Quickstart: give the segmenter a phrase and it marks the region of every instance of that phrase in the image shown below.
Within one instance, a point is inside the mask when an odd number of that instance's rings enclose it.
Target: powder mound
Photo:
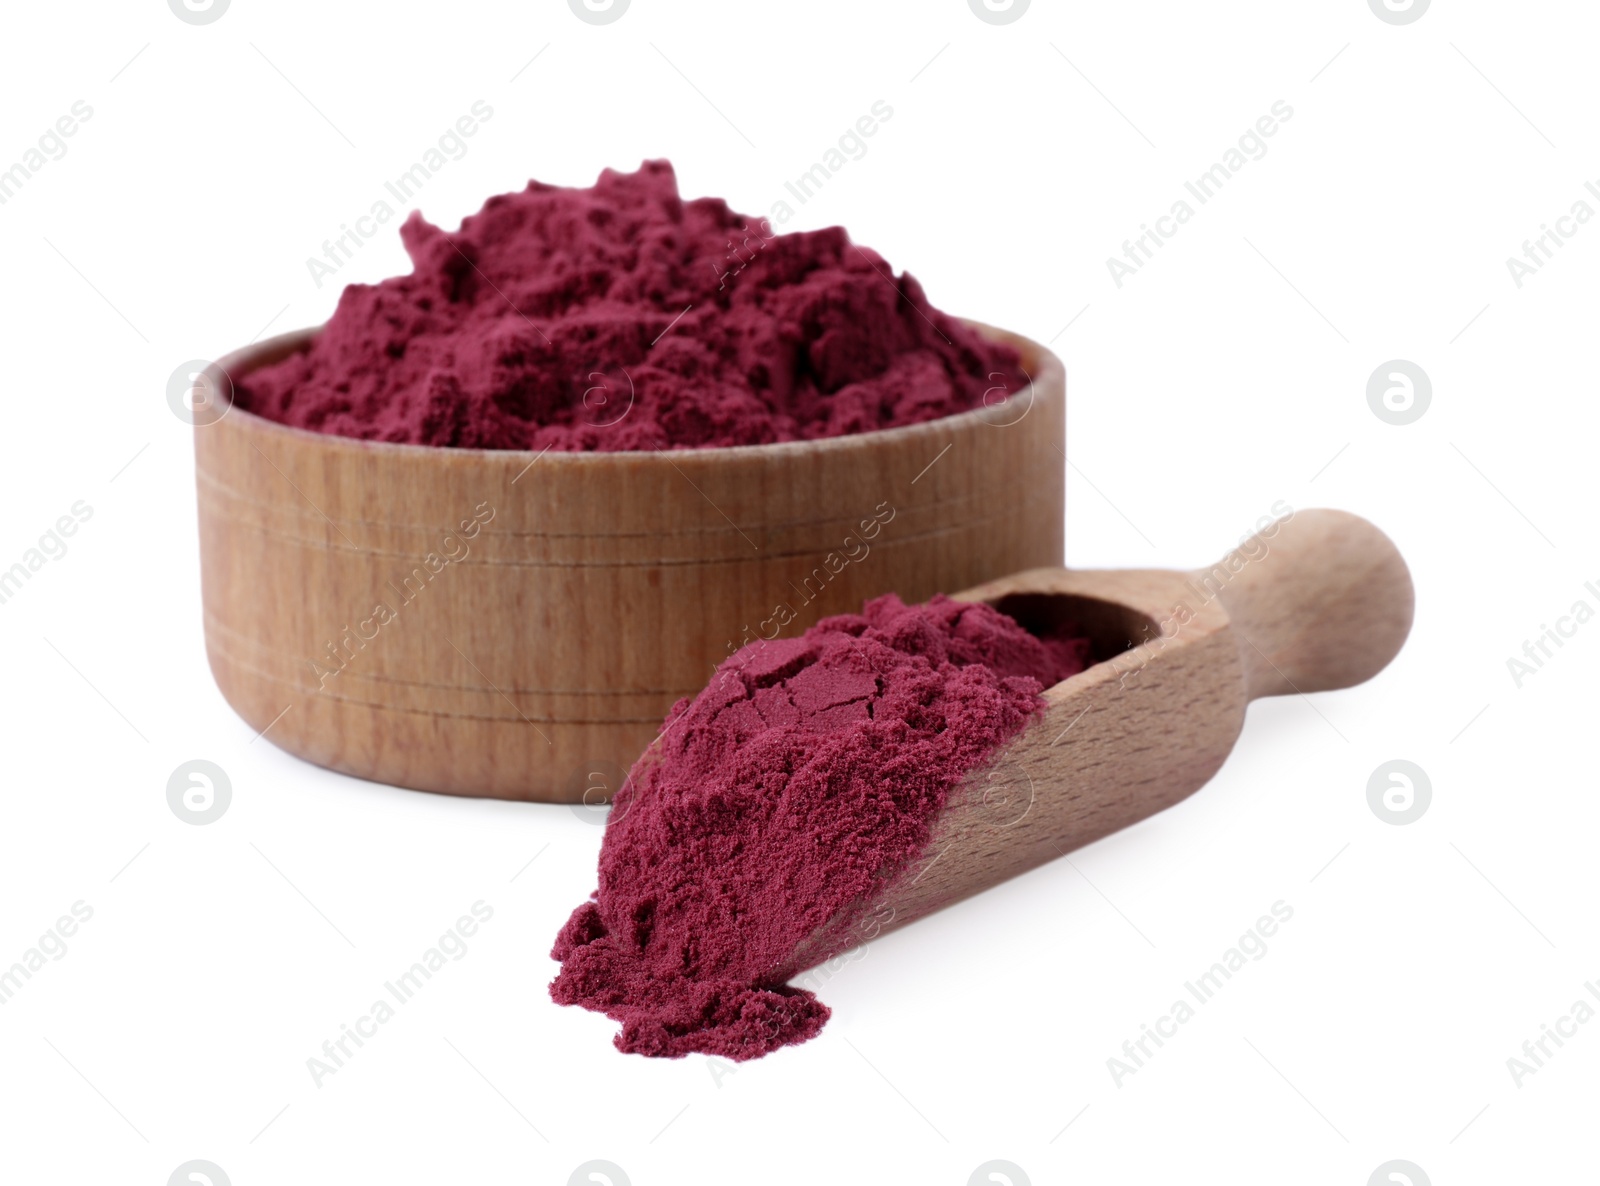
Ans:
[[[826,618],[797,638],[753,643],[726,659],[703,692],[674,706],[657,746],[638,763],[614,803],[602,845],[597,893],[575,911],[557,938],[551,956],[563,965],[549,989],[556,1003],[582,1005],[623,1023],[614,1043],[622,1051],[670,1058],[699,1052],[742,1061],[813,1037],[830,1014],[811,992],[787,985],[802,946],[849,907],[880,891],[924,853],[947,794],[1043,708],[1041,690],[1087,667],[1090,644],[1082,638],[1037,639],[991,607],[938,598],[909,608],[893,594],[866,603],[861,614]]]
[[[412,213],[399,231],[414,270],[376,285],[351,284],[310,349],[236,379],[240,407],[291,426],[356,438],[448,447],[581,451],[633,451],[770,443],[852,434],[921,422],[995,403],[1026,385],[1017,354],[934,309],[910,275],[895,277],[880,255],[852,243],[842,228],[778,235],[767,220],[738,215],[719,199],[682,200],[671,164],[656,160],[630,174],[605,170],[592,188],[561,188],[531,181],[523,192],[492,197],[452,235]]]

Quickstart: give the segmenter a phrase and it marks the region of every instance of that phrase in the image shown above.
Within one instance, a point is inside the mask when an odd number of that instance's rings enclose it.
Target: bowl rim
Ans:
[[[321,325],[292,330],[235,349],[208,364],[204,372],[225,395],[226,409],[216,420],[195,424],[196,434],[231,417],[243,417],[251,432],[282,435],[289,440],[300,440],[329,451],[348,450],[418,459],[474,460],[483,465],[520,461],[527,465],[541,458],[554,465],[651,464],[647,459],[700,462],[715,456],[736,460],[777,456],[799,458],[810,454],[871,448],[874,443],[900,440],[942,429],[964,429],[977,424],[1000,429],[1021,422],[1037,398],[1046,397],[1052,388],[1061,390],[1064,401],[1065,370],[1063,362],[1046,346],[1020,335],[979,321],[957,318],[962,324],[991,339],[1016,347],[1033,366],[1022,368],[1030,382],[998,404],[890,428],[809,439],[733,446],[701,446],[681,449],[581,451],[567,450],[493,449],[370,440],[290,426],[236,406],[233,396],[233,378],[266,364],[263,356],[287,357],[308,345],[325,326]],[[991,423],[1004,409],[1013,410],[1025,401],[1021,413],[999,425]]]

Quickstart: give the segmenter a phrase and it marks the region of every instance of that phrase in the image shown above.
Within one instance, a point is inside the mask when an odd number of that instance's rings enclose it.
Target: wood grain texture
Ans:
[[[1076,622],[1095,642],[1097,665],[1045,691],[1046,712],[953,791],[919,860],[886,876],[883,892],[843,913],[798,952],[787,977],[1172,806],[1202,787],[1219,769],[1235,744],[1251,698],[1346,687],[1372,677],[1396,655],[1410,630],[1414,600],[1409,571],[1391,541],[1369,522],[1336,510],[1305,510],[1277,522],[1211,567],[1193,572],[1040,569],[999,579],[956,595],[994,605],[1036,631],[1058,622]]]
[[[827,614],[857,610],[865,598],[893,590],[913,601],[1010,572],[1061,562],[1064,503],[1064,371],[1054,355],[1027,340],[979,326],[1022,350],[1033,386],[993,408],[885,432],[780,445],[664,452],[583,454],[447,449],[367,442],[292,429],[236,409],[195,430],[204,625],[209,662],[225,699],[269,741],[311,762],[381,782],[456,794],[566,802],[609,797],[678,698],[697,693],[722,658],[757,635],[795,634]],[[313,331],[300,331],[234,353],[211,368],[212,387],[305,347]]]

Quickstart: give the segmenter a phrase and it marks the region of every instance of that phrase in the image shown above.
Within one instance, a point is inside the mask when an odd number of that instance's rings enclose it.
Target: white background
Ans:
[[[0,71],[0,168],[18,160],[79,99],[94,109],[67,147],[0,208],[7,391],[0,486],[0,567],[10,566],[79,499],[94,515],[0,612],[6,768],[0,854],[0,965],[16,959],[77,900],[94,916],[0,1011],[0,1181],[162,1183],[186,1160],[210,1159],[236,1183],[565,1181],[582,1161],[609,1159],[634,1183],[965,1182],[982,1161],[1008,1159],[1032,1181],[1365,1183],[1379,1163],[1404,1157],[1439,1183],[1571,1180],[1592,1155],[1600,1024],[1589,1024],[1518,1087],[1505,1063],[1600,978],[1594,922],[1594,692],[1600,625],[1587,625],[1519,689],[1505,663],[1600,581],[1592,521],[1597,225],[1589,224],[1519,289],[1504,263],[1600,179],[1594,136],[1592,5],[1443,0],[1410,26],[1384,23],[1363,3],[1035,4],[1012,25],[982,23],[962,0],[773,5],[639,1],[614,25],[583,24],[561,0],[420,5],[239,0],[213,25],[186,25],[159,1],[7,5]],[[548,1002],[551,937],[592,886],[601,831],[564,807],[451,800],[330,775],[253,738],[211,683],[200,628],[191,433],[164,401],[173,368],[327,316],[339,285],[315,286],[304,263],[481,98],[495,115],[419,196],[425,215],[451,229],[490,194],[669,156],[687,195],[715,194],[759,215],[879,98],[894,117],[788,226],[841,224],[921,280],[938,306],[1050,341],[1069,366],[1067,561],[1078,566],[1195,566],[1232,546],[1275,501],[1347,508],[1380,523],[1408,556],[1418,588],[1415,634],[1395,665],[1359,690],[1255,704],[1235,755],[1206,790],[1166,814],[874,944],[820,993],[836,1012],[820,1039],[721,1075],[702,1057],[659,1062],[616,1054],[606,1018]],[[319,1089],[305,1063],[477,899],[495,911],[468,951]],[[1120,1087],[1105,1064],[1278,899],[1295,911],[1270,948]],[[1142,270],[1118,287],[1105,264],[1281,98],[1294,117]],[[167,808],[167,776],[193,757],[217,761],[232,778],[233,805],[214,825],[189,827]],[[1392,358],[1413,359],[1433,380],[1433,404],[1415,424],[1390,426],[1367,407],[1367,376]],[[1425,768],[1434,800],[1417,823],[1392,827],[1368,809],[1367,777],[1393,757]],[[371,281],[407,268],[392,222],[337,278]]]

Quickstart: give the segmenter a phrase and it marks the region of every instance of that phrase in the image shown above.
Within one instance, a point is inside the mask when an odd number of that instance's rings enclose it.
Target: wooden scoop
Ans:
[[[1414,598],[1409,572],[1393,543],[1371,523],[1345,512],[1319,509],[1294,512],[1253,536],[1212,567],[1194,572],[1037,569],[1002,578],[954,596],[993,605],[1039,635],[1068,622],[1090,636],[1096,665],[1046,690],[1047,711],[951,793],[923,857],[887,880],[884,892],[842,915],[798,950],[791,975],[1170,807],[1205,785],[1222,765],[1241,730],[1248,701],[1261,696],[1309,693],[1361,684],[1386,666],[1402,646],[1412,623]]]

